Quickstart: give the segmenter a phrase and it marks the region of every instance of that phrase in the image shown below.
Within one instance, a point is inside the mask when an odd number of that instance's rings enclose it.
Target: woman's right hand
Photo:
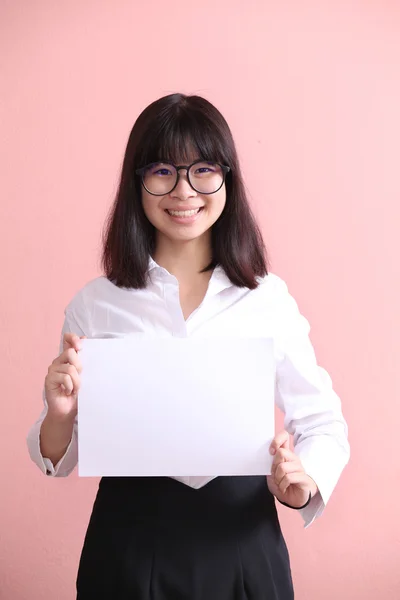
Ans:
[[[77,402],[80,385],[80,375],[82,368],[78,353],[81,348],[81,339],[85,339],[71,333],[65,333],[63,341],[63,352],[53,361],[48,370],[48,373],[45,379],[45,394],[48,407],[48,416],[58,421],[74,419],[77,413]]]

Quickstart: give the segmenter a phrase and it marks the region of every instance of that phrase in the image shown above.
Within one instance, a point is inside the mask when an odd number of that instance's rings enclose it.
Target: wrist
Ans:
[[[48,406],[47,414],[44,420],[52,427],[59,428],[68,428],[73,426],[77,412],[78,411],[72,411],[68,413],[64,414],[59,412],[60,411],[55,410],[50,406]]]
[[[49,459],[55,466],[65,453],[70,443],[73,434],[74,418],[70,417],[68,418],[58,415],[54,415],[50,412],[46,416],[41,426],[39,438],[40,448],[42,456]]]
[[[299,506],[295,506],[288,504],[277,498],[280,503],[281,504],[285,506],[294,510],[300,510],[306,508],[310,503],[312,498],[312,494],[310,490],[309,495],[307,500],[303,505]]]

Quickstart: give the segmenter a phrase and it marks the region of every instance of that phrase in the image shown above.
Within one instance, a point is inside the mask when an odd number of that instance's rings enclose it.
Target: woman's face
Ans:
[[[165,195],[160,196],[152,195],[142,186],[142,200],[144,211],[148,219],[156,229],[159,235],[165,236],[171,241],[184,242],[193,240],[202,236],[211,229],[222,213],[226,202],[226,190],[225,182],[219,190],[211,194],[202,194],[194,190],[188,182],[187,172],[183,169],[179,171],[180,176],[177,184],[173,191]],[[199,178],[206,178],[214,176],[212,172],[208,173],[205,162],[194,167],[191,171],[192,182]],[[157,165],[151,177],[158,178],[154,184],[164,185],[165,180],[170,176],[170,171],[162,165]],[[186,160],[177,164],[186,166],[190,165]],[[195,187],[202,187],[203,182]]]

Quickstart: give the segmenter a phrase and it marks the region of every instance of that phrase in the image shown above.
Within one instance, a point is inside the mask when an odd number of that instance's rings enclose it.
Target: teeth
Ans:
[[[168,210],[168,212],[171,216],[184,217],[188,217],[193,216],[199,212],[200,208],[197,209],[184,211],[178,211]]]

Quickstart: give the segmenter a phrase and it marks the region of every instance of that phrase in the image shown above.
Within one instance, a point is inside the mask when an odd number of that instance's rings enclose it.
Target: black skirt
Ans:
[[[105,478],[101,480],[85,540],[77,578],[77,600],[294,600],[288,553],[278,521],[274,499],[268,489],[265,477],[218,477],[197,491],[170,478]]]

